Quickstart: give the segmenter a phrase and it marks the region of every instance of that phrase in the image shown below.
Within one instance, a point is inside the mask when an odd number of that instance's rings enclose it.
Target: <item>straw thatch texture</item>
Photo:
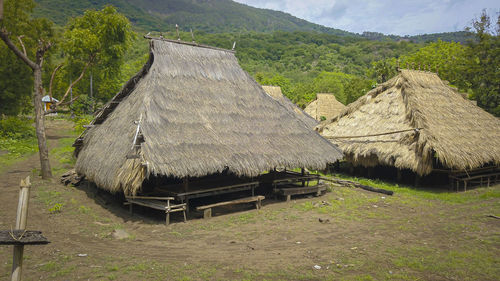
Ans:
[[[340,150],[317,133],[309,129],[288,110],[266,94],[260,85],[241,69],[233,52],[200,47],[154,38],[151,42],[151,58],[139,78],[127,83],[123,90],[115,98],[119,103],[115,109],[98,116],[94,127],[88,129],[81,141],[82,145],[78,152],[76,170],[101,187],[113,191],[122,191],[133,194],[140,190],[143,180],[152,175],[163,175],[177,177],[200,177],[222,171],[226,169],[239,176],[256,176],[275,167],[305,167],[320,169],[342,157]],[[137,125],[133,122],[139,120],[142,115],[140,135],[143,141],[140,145],[139,158],[129,159]]]
[[[351,138],[331,138],[332,142],[338,144],[346,155],[346,159],[356,164],[366,166],[391,165],[401,169],[408,168],[421,175],[429,174],[433,168],[433,160],[439,161],[444,167],[463,170],[476,168],[489,163],[500,164],[500,120],[471,103],[446,84],[434,73],[410,70],[402,70],[399,75],[372,90],[353,103],[330,123],[321,125],[317,128],[324,137],[355,136],[382,133],[417,128],[423,128],[418,132],[414,131],[373,137]]]
[[[268,86],[266,85],[262,87],[266,93],[272,97],[273,99],[277,101],[283,106],[295,114],[297,119],[301,120],[309,128],[314,129],[318,124],[318,122],[298,107],[285,96],[282,94],[281,87],[277,86]]]
[[[333,94],[325,93],[318,93],[316,100],[313,101],[303,110],[313,118],[321,122],[321,117],[327,118],[325,120],[330,120],[335,117],[339,114],[344,110],[346,106],[336,100],[335,96]]]

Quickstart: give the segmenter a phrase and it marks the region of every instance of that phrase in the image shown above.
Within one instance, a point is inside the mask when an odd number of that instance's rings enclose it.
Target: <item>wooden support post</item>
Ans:
[[[417,174],[415,176],[415,180],[414,184],[417,188],[420,184],[420,181],[421,177]]]
[[[286,200],[287,202],[291,201],[291,195],[286,195]]]
[[[183,182],[184,192],[188,192],[189,188],[189,177],[185,177],[184,179],[183,177]],[[186,205],[186,213],[189,214],[189,200],[187,197],[185,201]]]
[[[166,226],[168,226],[170,222],[170,210],[171,212],[170,204],[170,200],[167,200],[166,216]]]
[[[25,180],[21,180],[20,187],[18,207],[17,211],[16,224],[16,230],[24,230],[26,227],[28,210],[29,196],[31,184],[29,175]],[[11,281],[17,281],[21,280],[22,272],[23,255],[24,245],[15,245],[14,248],[13,253],[12,276]]]
[[[399,184],[402,180],[402,171],[399,169],[397,169],[397,181]]]
[[[206,209],[204,211],[204,219],[207,219],[212,217],[212,209],[210,208]]]
[[[305,169],[303,168],[301,168],[301,176],[304,177],[305,175]],[[305,187],[305,181],[303,178],[302,183],[302,187]]]

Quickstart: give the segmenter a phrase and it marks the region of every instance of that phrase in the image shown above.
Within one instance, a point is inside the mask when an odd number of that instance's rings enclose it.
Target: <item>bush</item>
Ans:
[[[74,121],[74,130],[79,134],[80,134],[86,129],[82,126],[84,125],[88,125],[92,120],[92,116],[88,115],[83,115],[81,116],[77,116]]]
[[[26,118],[14,117],[9,117],[0,119],[0,137],[15,139],[20,139],[31,138],[35,137],[35,129],[32,125],[32,121]]]

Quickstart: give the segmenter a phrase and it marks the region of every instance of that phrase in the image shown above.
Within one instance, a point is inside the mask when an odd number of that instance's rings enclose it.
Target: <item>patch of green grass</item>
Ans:
[[[36,138],[11,139],[11,138],[0,137],[0,173],[5,172],[9,166],[27,159],[30,156],[37,152],[38,150],[37,142]]]
[[[57,262],[53,261],[50,261],[46,263],[39,267],[40,270],[48,272],[52,272],[57,270],[61,267],[60,266]]]
[[[466,192],[455,192],[441,189],[431,188],[422,188],[406,186],[401,186],[397,184],[390,183],[379,180],[375,180],[363,178],[350,177],[342,174],[336,174],[335,177],[337,177],[353,181],[366,185],[374,187],[393,191],[399,195],[405,195],[418,198],[419,199],[436,200],[452,204],[460,204],[485,200],[487,199],[500,198],[500,186],[495,186],[487,188],[483,187],[472,189]]]
[[[44,186],[43,188],[42,186],[38,188],[37,193],[37,199],[48,207],[50,206],[51,207],[55,205],[56,203],[60,203],[62,200],[62,196],[61,192],[53,190],[47,190]]]
[[[57,203],[52,206],[52,207],[48,209],[49,212],[53,214],[55,213],[59,213],[61,212],[64,205],[60,203]]]
[[[78,211],[83,214],[89,214],[91,212],[91,208],[87,207],[83,205],[82,205],[78,207]]]
[[[380,218],[389,216],[382,210],[376,208],[383,205],[387,200],[376,194],[359,193],[356,189],[345,187],[335,188],[335,189],[325,197],[320,197],[324,200],[312,201],[308,201],[294,205],[294,208],[303,211],[314,211],[321,214],[326,214],[338,219],[356,220],[359,221],[368,218]]]
[[[63,138],[58,140],[58,144],[56,148],[55,148],[50,151],[50,155],[51,159],[54,159],[56,164],[54,165],[53,170],[56,174],[60,174],[73,167],[76,161],[75,157],[73,155],[74,147],[73,149],[72,145],[74,141],[74,138]]]
[[[439,276],[439,279],[470,280],[495,280],[500,274],[500,267],[491,265],[500,264],[500,259],[493,249],[482,248],[480,247],[469,248],[455,247],[451,249],[437,249],[433,247],[421,246],[409,246],[404,248],[398,248],[391,251],[396,256],[391,260],[394,266],[404,272],[409,270],[436,277]]]

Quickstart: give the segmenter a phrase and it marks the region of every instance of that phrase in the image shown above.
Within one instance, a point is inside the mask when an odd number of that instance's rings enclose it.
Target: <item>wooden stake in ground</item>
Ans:
[[[16,230],[25,230],[26,228],[28,210],[29,196],[31,186],[30,179],[29,175],[26,179],[22,180],[20,184],[19,201],[18,205],[16,223]],[[21,280],[22,270],[23,257],[24,245],[14,245],[13,259],[12,272],[12,281],[17,281]]]

